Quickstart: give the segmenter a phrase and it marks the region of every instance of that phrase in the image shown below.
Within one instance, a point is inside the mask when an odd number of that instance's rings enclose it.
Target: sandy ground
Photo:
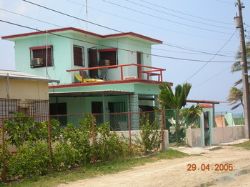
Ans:
[[[100,176],[59,185],[60,187],[64,187],[68,186],[73,187],[113,187],[111,186],[120,187],[148,187],[175,186],[173,187],[186,186],[188,187],[195,186],[203,187],[208,186],[235,186],[239,187],[244,186],[250,186],[250,151],[235,147],[225,146],[220,149],[208,150],[204,151],[202,155],[199,156],[195,155],[188,157],[170,160],[163,160],[137,167],[130,170],[108,175]],[[226,164],[224,163],[232,164],[234,169],[231,171],[215,171],[215,164]],[[199,170],[193,171],[187,171],[187,164],[196,164]],[[201,171],[200,164],[210,164],[210,171]]]

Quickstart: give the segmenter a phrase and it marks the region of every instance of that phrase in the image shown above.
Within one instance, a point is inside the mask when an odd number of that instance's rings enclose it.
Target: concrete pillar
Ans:
[[[139,99],[138,94],[134,94],[129,96],[130,98],[130,103],[129,101],[131,116],[131,129],[134,130],[138,130],[139,128],[139,115],[140,117],[139,111],[140,113],[139,108]]]

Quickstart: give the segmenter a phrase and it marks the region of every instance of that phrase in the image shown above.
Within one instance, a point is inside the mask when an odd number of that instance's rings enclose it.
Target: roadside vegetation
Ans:
[[[60,172],[53,172],[49,174],[44,176],[34,177],[31,179],[26,179],[4,185],[0,185],[1,186],[24,187],[34,187],[32,186],[41,187],[48,187],[55,186],[61,183],[66,183],[72,181],[93,177],[108,174],[114,173],[130,169],[136,166],[143,165],[147,163],[154,162],[161,159],[167,159],[182,158],[188,155],[175,150],[169,149],[165,152],[162,152],[147,156],[141,157],[135,157],[124,159],[116,159],[112,161],[103,162],[92,164],[87,164],[86,166],[73,169]]]
[[[159,125],[156,120],[149,120],[149,116],[141,116],[140,125],[140,136],[135,140],[129,141],[129,139],[118,135],[117,133],[110,131],[109,123],[105,123],[97,126],[94,115],[87,115],[76,125],[69,124],[62,128],[57,120],[50,120],[51,128],[48,122],[37,122],[33,119],[22,114],[16,114],[15,117],[4,122],[5,126],[5,147],[1,147],[0,152],[0,165],[1,179],[7,186],[52,186],[56,184],[68,181],[125,170],[135,166],[161,159],[184,157],[186,155],[172,149],[165,152],[159,153],[160,147],[160,136]],[[10,151],[9,146],[14,146],[14,150]]]
[[[250,141],[246,141],[246,142],[235,145],[235,146],[244,148],[245,149],[250,150]]]

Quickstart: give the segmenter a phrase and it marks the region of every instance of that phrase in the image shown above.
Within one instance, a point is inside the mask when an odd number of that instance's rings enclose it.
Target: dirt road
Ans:
[[[226,146],[221,149],[209,151],[199,156],[193,156],[171,160],[163,160],[156,162],[147,164],[143,166],[136,167],[130,170],[108,175],[100,176],[92,178],[59,185],[60,187],[64,187],[68,186],[73,187],[80,187],[84,186],[89,187],[110,187],[114,186],[129,187],[145,187],[178,186],[188,186],[186,187],[197,186],[201,187],[210,186],[235,186],[239,187],[244,186],[250,186],[250,151],[235,147]],[[223,170],[228,169],[229,163],[233,167],[233,171],[215,171],[216,167],[215,164],[223,164],[221,168]],[[188,167],[187,164],[195,164],[197,168],[195,171],[187,171]],[[203,168],[206,171],[202,171]]]

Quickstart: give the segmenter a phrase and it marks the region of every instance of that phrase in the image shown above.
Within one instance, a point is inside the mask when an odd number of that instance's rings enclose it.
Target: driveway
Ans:
[[[113,187],[148,187],[185,186],[189,187],[194,186],[235,186],[239,187],[244,186],[250,186],[250,152],[241,148],[229,146],[225,146],[220,149],[218,149],[207,151],[200,155],[194,155],[184,158],[169,160],[161,160],[153,163],[149,163],[132,169],[114,174],[111,174],[77,181],[59,185],[61,187]],[[195,171],[188,171],[188,165],[189,169]]]

